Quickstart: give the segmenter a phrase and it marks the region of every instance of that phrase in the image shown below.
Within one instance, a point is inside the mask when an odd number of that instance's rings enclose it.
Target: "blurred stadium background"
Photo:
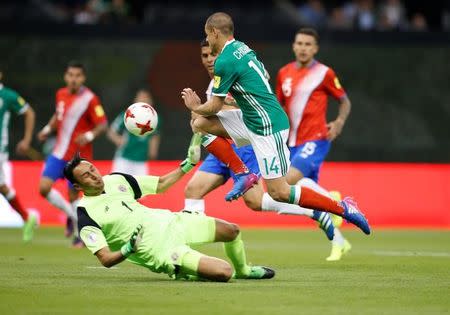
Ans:
[[[309,25],[318,28],[321,38],[318,59],[334,68],[352,101],[352,111],[342,134],[333,145],[321,175],[322,185],[348,193],[353,193],[367,211],[368,218],[376,227],[429,228],[450,229],[450,223],[450,72],[450,1],[387,0],[323,1],[318,0],[230,1],[61,0],[35,0],[21,1],[3,0],[0,4],[0,67],[3,72],[3,82],[23,95],[37,112],[36,131],[44,126],[54,111],[54,92],[63,84],[62,77],[67,62],[72,59],[81,60],[87,67],[88,84],[100,97],[110,122],[121,111],[130,104],[137,89],[148,88],[153,94],[157,111],[162,118],[162,138],[158,161],[150,161],[150,173],[162,174],[183,158],[190,138],[189,115],[180,98],[182,87],[192,87],[202,95],[210,80],[200,62],[199,49],[205,18],[215,11],[225,11],[234,18],[237,38],[246,42],[258,53],[272,77],[272,84],[279,68],[293,59],[291,44],[295,31],[301,26]],[[24,205],[39,210],[43,224],[61,225],[65,217],[57,210],[50,207],[38,194],[38,180],[43,161],[24,161],[11,150],[12,180],[18,191],[29,191]],[[207,197],[207,211],[211,214],[248,225],[268,226],[309,225],[304,219],[267,214],[259,216],[246,209],[241,201],[234,203],[233,210],[221,200],[228,185]],[[115,151],[112,143],[103,136],[94,143],[95,158],[100,161],[101,170],[108,172]],[[177,210],[182,208],[184,181],[176,185],[173,191],[148,201],[149,205],[162,203]],[[443,313],[450,311],[448,302],[442,301],[427,309],[424,304],[406,312]],[[442,245],[429,250],[443,251],[447,264],[450,253],[448,231],[441,231]],[[2,209],[0,213],[4,225],[19,225],[21,220],[13,212]],[[11,144],[17,143],[22,135],[22,121],[18,119],[11,123]],[[448,273],[437,275],[443,293],[448,292],[450,277]],[[34,139],[33,146],[44,155],[49,151]],[[337,108],[332,102],[329,106],[330,117],[335,117]],[[390,268],[404,266],[407,262],[398,260]],[[390,242],[387,238],[380,241],[380,247]],[[14,262],[3,259],[3,267]],[[398,310],[393,306],[388,310],[398,314]],[[369,313],[378,314],[376,306]],[[356,262],[363,266],[367,261],[363,260]],[[406,237],[401,246],[408,246]],[[62,311],[58,307],[48,312]],[[11,251],[11,256],[22,255]],[[431,299],[427,305],[437,302]]]

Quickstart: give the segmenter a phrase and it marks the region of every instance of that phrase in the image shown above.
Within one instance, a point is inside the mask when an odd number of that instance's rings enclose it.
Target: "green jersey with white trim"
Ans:
[[[215,62],[214,69],[214,83],[212,93],[214,95],[224,97],[230,92],[238,105],[242,111],[244,123],[250,131],[259,135],[269,135],[289,128],[289,121],[287,116],[278,101],[270,86],[267,73],[262,62],[258,60],[255,52],[242,42],[233,40],[227,42]]]
[[[113,251],[119,250],[129,240],[139,223],[143,226],[142,240],[136,253],[130,255],[127,259],[132,262],[146,267],[156,272],[161,272],[166,267],[157,254],[163,250],[169,236],[167,232],[177,217],[170,210],[151,209],[141,204],[136,200],[142,196],[150,194],[156,194],[159,178],[155,176],[135,176],[119,173],[113,173],[103,177],[104,185],[104,192],[97,196],[84,196],[80,201],[77,211],[80,236],[88,249],[94,254],[99,250],[107,246]]]
[[[0,153],[8,153],[9,137],[9,124],[10,120],[11,112],[13,112],[18,115],[22,114],[27,110],[29,106],[25,100],[15,91],[11,89],[7,88],[0,84]]]

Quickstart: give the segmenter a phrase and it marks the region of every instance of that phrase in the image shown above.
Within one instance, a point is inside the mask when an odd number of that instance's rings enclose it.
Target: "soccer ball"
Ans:
[[[155,131],[157,127],[158,121],[158,115],[154,108],[150,105],[142,102],[138,102],[133,104],[128,107],[124,114],[124,122],[125,126],[130,133],[137,136],[144,136],[149,135]]]

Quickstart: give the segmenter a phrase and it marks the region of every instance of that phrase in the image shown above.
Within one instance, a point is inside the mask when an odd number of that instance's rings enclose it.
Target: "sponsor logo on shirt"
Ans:
[[[24,106],[26,103],[26,102],[23,98],[19,96],[17,100],[17,102],[18,102],[20,106]]]
[[[98,117],[101,117],[105,115],[103,114],[105,114],[103,109],[101,105],[100,104],[95,107],[95,112]]]
[[[338,78],[336,77],[335,76],[334,81],[335,87],[338,89],[342,89],[342,87],[340,83]]]
[[[215,74],[214,78],[214,82],[213,86],[214,88],[218,88],[220,86],[221,78],[220,76],[216,76]]]

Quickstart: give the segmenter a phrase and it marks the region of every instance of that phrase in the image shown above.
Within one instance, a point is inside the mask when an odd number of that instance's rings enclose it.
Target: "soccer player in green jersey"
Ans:
[[[35,121],[35,112],[27,102],[15,91],[6,87],[0,83],[0,192],[10,204],[13,209],[17,211],[25,222],[23,230],[23,240],[27,242],[32,240],[35,227],[37,223],[37,219],[36,214],[28,212],[22,205],[17,198],[15,190],[7,185],[5,177],[3,165],[8,161],[9,154],[8,149],[9,145],[8,141],[9,137],[9,124],[11,113],[24,116],[24,137],[17,145],[16,150],[19,155],[26,155],[30,149],[30,145],[32,137]],[[0,82],[1,82],[3,73],[0,71]]]
[[[125,127],[124,120],[124,112],[121,112],[115,119],[111,125],[107,133],[108,137],[117,147],[113,162],[112,172],[122,172],[133,175],[143,175],[148,173],[147,161],[156,159],[158,155],[160,140],[160,136],[159,132],[161,123],[161,118],[159,119],[157,129],[155,132],[150,135],[142,136],[136,136],[128,132]],[[142,102],[154,105],[150,91],[143,89],[137,91],[134,102]]]
[[[76,155],[66,166],[64,170],[65,177],[72,183],[74,187],[84,193],[77,210],[80,235],[86,246],[99,260],[107,268],[126,260],[159,273],[163,272],[174,278],[196,280],[228,281],[233,276],[233,270],[228,262],[218,258],[208,256],[190,248],[190,245],[218,242],[224,242],[224,248],[233,265],[235,277],[243,279],[259,279],[272,278],[275,274],[273,270],[260,266],[249,266],[246,262],[246,255],[238,226],[212,217],[184,213],[180,212],[176,213],[162,209],[150,209],[136,201],[142,196],[164,192],[193,168],[200,158],[200,148],[191,146],[187,158],[174,170],[163,176],[134,176],[122,173],[114,173],[102,177],[94,165]]]
[[[231,17],[227,13],[217,12],[208,17],[205,26],[205,32],[212,51],[218,55],[214,65],[214,84],[211,99],[203,104],[197,94],[192,89],[187,88],[182,91],[182,97],[188,109],[199,115],[193,123],[194,127],[205,132],[232,139],[238,147],[248,144],[252,145],[269,194],[275,201],[298,205],[305,208],[314,209],[336,214],[359,227],[365,234],[370,234],[370,228],[363,214],[359,211],[355,202],[350,198],[346,198],[342,201],[338,202],[309,188],[288,184],[285,177],[289,166],[289,150],[286,144],[289,128],[289,122],[286,114],[277,100],[268,81],[268,76],[263,64],[257,57],[255,52],[244,43],[234,39],[234,25]],[[224,100],[228,93],[232,95],[241,111],[220,111],[224,104]],[[229,145],[221,147],[222,153],[233,149]]]

